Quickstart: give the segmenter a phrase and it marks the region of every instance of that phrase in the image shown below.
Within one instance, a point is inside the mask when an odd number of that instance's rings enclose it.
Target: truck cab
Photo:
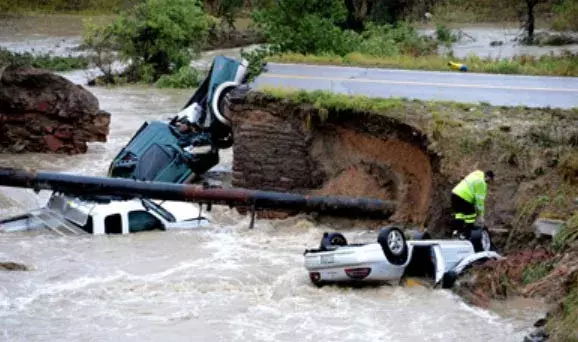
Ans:
[[[180,202],[163,202],[136,198],[128,200],[105,199],[101,198],[97,200],[83,200],[54,192],[45,206],[22,215],[9,218],[0,221],[0,232],[46,229],[61,235],[82,234],[100,235],[111,234],[127,234],[153,230],[189,229],[210,226],[207,218],[200,215],[202,210],[190,203]]]

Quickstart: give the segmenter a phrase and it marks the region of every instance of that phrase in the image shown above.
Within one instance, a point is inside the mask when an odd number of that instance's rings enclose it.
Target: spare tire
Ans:
[[[383,228],[380,232],[378,236],[378,242],[381,246],[384,253],[387,259],[391,264],[396,265],[402,265],[406,263],[408,259],[408,248],[407,243],[405,237],[403,233],[399,228],[391,226]]]

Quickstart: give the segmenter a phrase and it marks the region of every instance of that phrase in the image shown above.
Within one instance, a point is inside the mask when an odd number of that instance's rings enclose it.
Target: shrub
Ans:
[[[87,68],[89,63],[87,58],[82,56],[76,57],[70,56],[66,57],[52,56],[46,53],[42,54],[36,54],[29,52],[25,52],[19,53],[10,51],[4,48],[0,47],[0,66],[31,67],[46,69],[56,71],[63,71]]]
[[[354,50],[358,45],[360,41],[359,35],[352,31],[339,29],[338,25],[346,21],[347,13],[344,2],[339,0],[319,0],[297,1],[279,0],[277,4],[265,9],[254,12],[253,18],[257,26],[263,33],[276,52],[296,52],[306,54],[333,53],[343,55]]]
[[[103,40],[98,35],[110,37],[108,44],[119,48],[119,56],[123,61],[131,63],[130,72],[139,75],[141,80],[151,82],[157,80],[162,75],[169,74],[189,65],[192,58],[199,54],[206,39],[209,24],[207,16],[196,1],[184,0],[145,0],[145,1],[121,13],[119,18],[109,26],[98,30],[93,30],[93,34],[85,36],[85,44],[90,48],[94,49]]]
[[[176,73],[169,75],[165,75],[161,76],[157,82],[155,83],[157,87],[162,88],[195,88],[202,82],[206,75],[194,68],[186,66],[179,69]]]
[[[404,22],[400,22],[396,26],[390,25],[384,25],[380,26],[373,24],[368,24],[366,32],[363,33],[363,40],[360,44],[358,51],[371,56],[382,57],[387,57],[396,56],[400,54],[406,54],[415,56],[428,55],[436,52],[437,44],[434,40],[426,36],[422,36],[411,26]]]

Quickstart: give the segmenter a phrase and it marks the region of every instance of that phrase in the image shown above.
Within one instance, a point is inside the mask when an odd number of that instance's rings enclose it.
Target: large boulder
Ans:
[[[0,152],[49,152],[75,154],[87,152],[87,142],[106,142],[109,131],[110,113],[100,110],[97,98],[81,86],[73,83],[63,77],[42,69],[28,68],[10,68],[0,72]]]

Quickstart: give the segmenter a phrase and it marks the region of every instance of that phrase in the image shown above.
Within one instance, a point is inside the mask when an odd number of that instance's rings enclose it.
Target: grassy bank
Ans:
[[[352,113],[367,112],[393,117],[413,126],[426,134],[430,141],[430,149],[444,157],[440,171],[452,179],[468,172],[474,166],[491,168],[501,175],[500,179],[505,182],[518,179],[528,185],[519,191],[511,204],[515,208],[505,225],[518,232],[526,231],[533,220],[540,215],[568,220],[573,212],[573,201],[578,195],[578,183],[574,183],[578,170],[578,128],[575,124],[578,116],[578,108],[567,110],[542,108],[510,107],[498,107],[485,104],[473,104],[439,101],[434,102],[394,98],[386,99],[344,95],[320,91],[309,92],[288,89],[266,88],[263,94],[274,99],[284,99],[296,104],[311,105],[325,115],[348,115]]]
[[[75,1],[59,0],[47,0],[43,1],[29,0],[3,0],[0,4],[0,13],[9,14],[51,14],[55,13],[62,14],[80,14],[84,15],[103,14],[114,14],[121,10],[129,7],[135,4],[137,0],[79,0]]]
[[[76,57],[68,56],[70,57],[64,57],[52,56],[48,54],[34,54],[27,52],[19,53],[10,51],[0,47],[0,67],[9,65],[16,66],[24,66],[33,67],[56,71],[64,71],[82,69],[86,69],[89,64],[88,58],[82,56]]]
[[[308,55],[288,53],[265,58],[268,61],[286,63],[321,64],[386,68],[394,68],[420,70],[445,71],[451,70],[448,65],[449,61],[466,64],[470,72],[505,74],[543,75],[564,76],[578,76],[578,54],[569,53],[559,56],[545,55],[540,57],[520,56],[509,59],[503,59],[481,58],[477,56],[469,56],[465,59],[452,58],[436,55],[417,56],[401,55],[389,57],[375,57],[358,53],[351,53],[343,57],[335,55]]]

